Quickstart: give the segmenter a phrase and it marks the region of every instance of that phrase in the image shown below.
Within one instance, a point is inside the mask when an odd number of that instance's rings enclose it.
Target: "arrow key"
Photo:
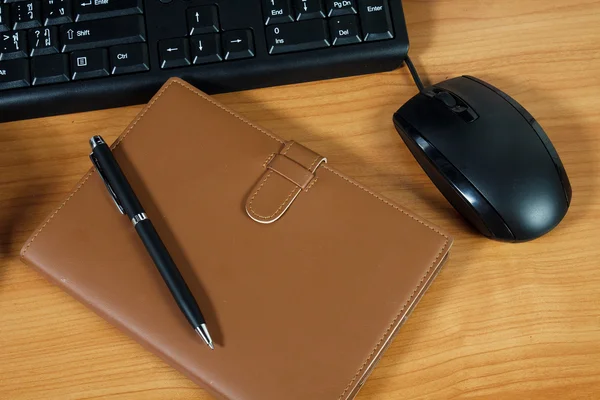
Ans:
[[[250,58],[255,56],[254,43],[252,32],[251,30],[237,30],[235,31],[228,31],[222,34],[222,40],[224,56],[224,60],[233,60],[237,59]]]
[[[217,6],[215,5],[211,5],[209,6],[204,6],[191,8],[187,10],[187,15],[188,31],[189,35],[193,35],[219,32],[220,27],[219,22]]]
[[[185,38],[175,39],[163,40],[159,42],[159,52],[161,63],[161,68],[164,69],[188,66],[191,64],[191,59],[189,51],[189,40]]]
[[[318,19],[325,18],[326,16],[322,0],[294,0],[294,7],[296,11],[297,21],[312,19]]]
[[[199,35],[191,37],[190,41],[192,58],[193,58],[193,64],[204,64],[222,61],[221,38],[219,34],[207,34],[205,35]]]

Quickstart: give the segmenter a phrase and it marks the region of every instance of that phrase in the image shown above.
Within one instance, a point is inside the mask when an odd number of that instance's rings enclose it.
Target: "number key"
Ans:
[[[296,13],[298,21],[310,19],[318,19],[326,17],[322,2],[322,0],[294,0],[294,6]]]
[[[53,54],[58,53],[58,29],[55,27],[48,27],[44,28],[38,28],[30,30],[29,34],[30,56],[35,56]]]
[[[72,17],[72,7],[71,0],[43,0],[43,19],[45,25],[55,25],[73,22]]]
[[[280,23],[293,22],[292,11],[290,3],[290,0],[263,0],[263,10],[265,25]]]
[[[333,40],[333,45],[336,46],[357,43],[362,41],[360,30],[357,17],[352,15],[339,17],[331,19],[330,24],[330,29]]]
[[[12,4],[13,28],[15,30],[32,28],[41,26],[41,4],[37,1],[28,1],[26,2],[20,2]]]
[[[351,14],[357,14],[357,9],[356,0],[327,0],[328,10],[328,16],[330,17],[346,15]]]
[[[330,43],[328,39],[327,24],[326,20],[318,20],[314,20],[302,21],[291,24],[284,24],[268,27],[266,34],[269,54],[279,54],[298,51],[310,50],[329,47]]]

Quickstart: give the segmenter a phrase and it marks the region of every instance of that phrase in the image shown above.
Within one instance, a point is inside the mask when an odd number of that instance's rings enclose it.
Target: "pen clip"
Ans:
[[[97,171],[105,185],[114,202],[118,209],[121,214],[125,214],[124,210],[114,191],[108,181],[104,175],[100,166],[93,153],[90,153],[90,159]]]

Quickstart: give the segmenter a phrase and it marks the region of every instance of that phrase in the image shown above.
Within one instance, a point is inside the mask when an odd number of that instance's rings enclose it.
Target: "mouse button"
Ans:
[[[468,123],[474,122],[479,117],[473,108],[457,95],[444,89],[434,87],[425,91],[425,95],[442,103],[455,114],[459,116],[463,120]]]
[[[479,116],[477,114],[472,108],[468,107],[460,106],[456,106],[453,110],[458,116],[466,122],[469,123],[473,122],[478,119]]]
[[[467,80],[477,83],[495,93],[501,98],[503,99],[519,113],[522,117],[533,129],[540,140],[544,145],[554,164],[557,172],[562,183],[567,204],[570,204],[572,197],[572,189],[563,164],[554,146],[551,142],[545,131],[537,121],[523,106],[510,96],[501,90],[492,85],[473,76],[464,76]]]
[[[521,105],[515,100],[507,94],[501,90],[494,86],[473,76],[466,75],[462,77],[479,84],[485,87],[494,92],[506,101],[512,106],[520,113],[521,113],[526,120],[532,124],[535,121],[532,115]]]
[[[451,126],[459,123],[453,116],[453,112],[441,102],[422,94],[418,94],[407,102],[397,111],[397,115],[408,121],[419,131],[425,135],[434,134],[443,134],[443,132],[449,132],[453,129],[459,129],[459,126]]]
[[[436,94],[434,98],[439,101],[440,101],[447,106],[445,107],[452,108],[457,107],[458,103],[456,99],[453,95],[448,92],[444,91],[441,91]]]
[[[439,88],[451,92],[456,97],[460,99],[466,105],[478,111],[478,114],[487,114],[491,112],[501,112],[506,113],[506,110],[514,108],[494,91],[487,86],[464,77],[459,77],[436,84]]]

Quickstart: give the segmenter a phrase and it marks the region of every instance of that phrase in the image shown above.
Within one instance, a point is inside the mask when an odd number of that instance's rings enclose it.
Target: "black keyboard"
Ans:
[[[401,65],[408,51],[408,39],[400,0],[0,0],[0,122],[143,103],[148,101],[169,76],[178,76],[210,94],[391,70]]]

